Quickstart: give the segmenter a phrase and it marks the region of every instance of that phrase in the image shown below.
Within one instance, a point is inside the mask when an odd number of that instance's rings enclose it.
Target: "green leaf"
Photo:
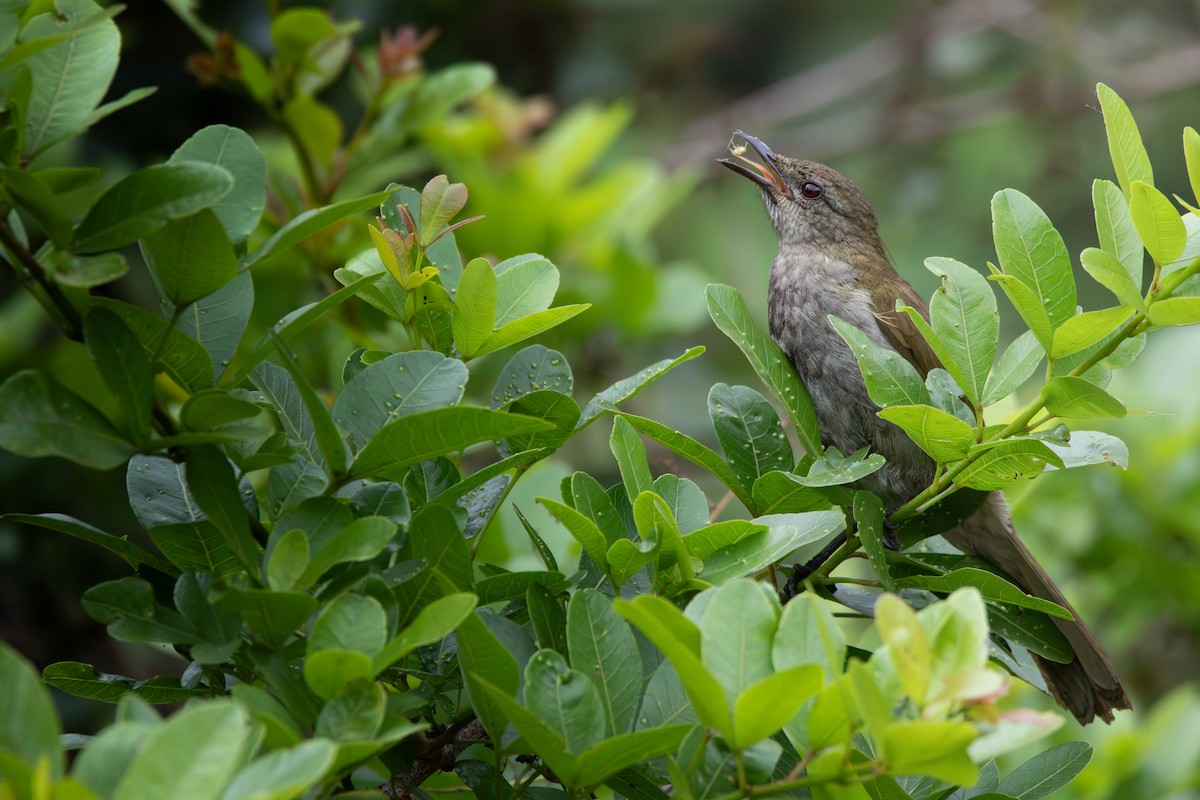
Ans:
[[[868,491],[857,491],[854,496],[853,507],[853,516],[862,544],[872,568],[886,591],[894,592],[896,584],[891,575],[884,547],[884,520],[885,512],[882,501],[879,497]]]
[[[167,321],[155,314],[127,303],[105,298],[94,298],[92,302],[93,307],[101,306],[115,313],[134,334],[141,343],[147,355],[175,381],[192,392],[211,387],[213,382],[213,367],[211,358],[201,345],[179,330],[170,328]]]
[[[499,408],[514,400],[532,392],[548,390],[570,395],[573,388],[573,375],[569,364],[563,354],[535,343],[518,351],[500,371],[491,395],[491,408]]]
[[[1042,347],[1033,331],[1026,331],[1011,342],[1001,355],[995,367],[986,382],[981,403],[985,406],[991,405],[1008,396],[1030,378],[1042,361],[1044,354]]]
[[[1099,247],[1117,260],[1134,286],[1140,288],[1142,280],[1144,253],[1142,244],[1129,213],[1129,205],[1125,195],[1115,184],[1106,180],[1096,180],[1093,184],[1093,200]],[[1123,303],[1130,304],[1128,300],[1121,298]]]
[[[485,259],[476,258],[466,265],[458,287],[453,308],[452,325],[455,344],[466,359],[477,353],[496,327],[497,281],[493,267]]]
[[[231,701],[214,701],[187,707],[149,734],[113,793],[113,800],[136,800],[147,796],[192,798],[196,800],[218,800],[225,785],[243,762],[243,751],[251,737],[251,724],[242,708]]]
[[[1152,304],[1149,310],[1150,320],[1153,324],[1161,326],[1174,326],[1195,324],[1200,321],[1200,297],[1169,297]]]
[[[992,200],[993,232],[996,250],[1004,273],[1016,278],[1028,287],[1040,301],[1052,326],[1056,326],[1075,313],[1076,293],[1069,255],[1061,236],[1043,211],[1028,197],[1012,188],[996,193]]]
[[[303,670],[304,680],[310,690],[322,699],[328,701],[332,700],[350,684],[370,677],[372,662],[370,655],[356,650],[348,650],[340,648],[328,648],[309,654],[304,661]]]
[[[927,775],[963,786],[973,785],[978,779],[979,772],[967,753],[967,747],[978,735],[977,728],[965,721],[916,720],[893,722],[883,730],[881,748],[885,755],[889,773],[901,775]]]
[[[261,410],[258,405],[218,389],[206,389],[191,395],[180,410],[180,419],[186,428],[193,431],[206,431],[258,416]]]
[[[297,94],[284,103],[280,112],[282,120],[294,134],[306,157],[314,161],[324,170],[328,169],[343,138],[343,128],[341,119],[333,108],[309,95]]]
[[[798,713],[802,705],[822,688],[823,674],[821,667],[814,665],[803,665],[783,669],[747,687],[736,698],[733,715],[734,729],[730,745],[737,749],[743,749],[771,736],[779,730]]]
[[[532,584],[526,594],[526,603],[529,610],[530,619],[538,647],[567,653],[566,614],[560,601],[542,584]]]
[[[590,308],[591,304],[587,303],[555,307],[523,317],[503,325],[497,330],[488,335],[473,355],[477,357],[493,352],[537,335],[557,326]]]
[[[614,505],[613,500],[596,479],[584,472],[576,472],[571,478],[571,498],[574,508],[592,520],[603,534],[606,544],[610,546],[626,538],[626,528]]]
[[[175,575],[178,571],[171,564],[130,541],[124,536],[119,537],[68,516],[55,513],[33,514],[7,513],[0,518],[14,522],[33,525],[66,534],[106,549],[123,559],[132,568],[136,569],[143,563],[169,575]]]
[[[274,340],[279,355],[284,367],[292,377],[297,391],[311,421],[315,439],[322,455],[330,482],[336,482],[345,473],[347,466],[346,446],[334,423],[330,409],[316,391],[308,382],[295,356],[281,339],[272,332],[270,335]]]
[[[550,430],[507,438],[501,443],[500,452],[506,456],[512,453],[537,449],[555,450],[562,446],[573,434],[580,412],[579,407],[570,396],[551,390],[544,390],[525,394],[511,402],[506,408],[508,412],[544,420],[553,426]]]
[[[20,33],[23,44],[52,38],[52,45],[28,56],[26,63],[33,74],[33,88],[25,113],[23,158],[27,161],[53,144],[83,132],[89,123],[89,119],[107,92],[116,70],[119,58],[120,36],[117,28],[107,14],[91,2],[75,1],[56,3],[52,13],[40,14],[29,20]]]
[[[69,246],[72,226],[63,203],[55,193],[36,175],[26,170],[4,167],[0,172],[3,176],[3,188],[30,216],[34,218],[56,248],[66,250]]]
[[[1097,83],[1097,94],[1104,118],[1109,150],[1117,180],[1128,200],[1133,182],[1142,181],[1153,186],[1152,168],[1135,121],[1126,104],[1112,89],[1102,83]]]
[[[306,789],[319,783],[333,766],[338,749],[334,743],[324,739],[311,739],[302,742],[291,748],[276,750],[254,760],[235,774],[221,795],[219,800],[288,800],[300,796]]]
[[[225,168],[234,176],[234,187],[229,193],[211,207],[233,243],[245,242],[257,226],[265,207],[267,183],[265,159],[252,138],[241,129],[224,125],[210,125],[196,132],[173,153],[168,163],[189,161],[211,163]]]
[[[565,590],[570,584],[562,574],[556,571],[539,571],[503,572],[479,579],[475,585],[475,591],[479,598],[480,605],[486,605],[498,602],[514,600],[525,596],[530,588],[535,585],[543,586],[554,593]]]
[[[614,609],[638,628],[672,663],[699,719],[703,724],[729,735],[733,731],[728,699],[722,686],[700,660],[700,633],[694,624],[665,599],[643,594],[631,601],[620,599],[614,601]]]
[[[467,697],[490,738],[495,742],[501,742],[509,717],[506,704],[496,698],[495,693],[486,690],[489,685],[501,695],[510,697],[517,692],[521,678],[517,662],[513,656],[479,618],[479,611],[468,616],[460,625],[456,636],[458,664],[463,675]],[[544,759],[548,754],[539,750]]]
[[[609,544],[604,534],[593,520],[571,507],[547,498],[537,498],[537,502],[542,505],[564,525],[573,538],[579,542],[583,549],[603,571],[608,569],[607,555]]]
[[[954,482],[958,485],[975,489],[988,490],[1002,489],[1020,478],[1039,474],[1049,465],[1062,467],[1061,459],[1041,441],[1028,439],[1011,439],[1002,441],[985,449],[980,457],[969,465],[955,477]]]
[[[989,279],[997,282],[1021,317],[1046,353],[1050,351],[1052,344],[1053,327],[1040,298],[1025,284],[1013,276],[1002,273],[990,262],[988,266],[992,273]]]
[[[310,556],[308,542],[303,530],[293,529],[286,532],[275,544],[266,563],[266,576],[269,587],[276,590],[289,590],[294,588],[308,565]]]
[[[443,506],[431,504],[423,507],[414,515],[409,527],[408,555],[412,558],[424,560],[426,567],[414,577],[396,586],[395,591],[401,614],[398,622],[400,626],[407,625],[419,608],[435,598],[443,596],[452,591],[470,591],[474,585],[470,558],[465,541],[452,513]]]
[[[450,184],[445,174],[436,176],[428,181],[421,193],[419,227],[419,239],[422,244],[429,244],[433,239],[465,206],[467,199],[467,187],[460,183]]]
[[[305,589],[313,585],[331,568],[337,564],[369,560],[380,554],[396,536],[396,524],[384,516],[365,516],[354,520],[323,543],[316,541],[317,537],[313,536],[309,544],[312,552],[307,565],[296,582],[296,588]]]
[[[530,659],[525,670],[524,698],[529,708],[562,737],[566,751],[576,753],[595,745],[605,737],[605,716],[600,695],[595,684],[581,671],[569,668],[564,658],[553,650],[539,650]]]
[[[1080,253],[1081,263],[1086,272],[1099,283],[1111,291],[1124,306],[1131,306],[1140,310],[1145,310],[1145,303],[1139,287],[1133,280],[1123,264],[1107,250],[1087,248]]]
[[[1079,314],[1069,318],[1054,332],[1050,357],[1058,358],[1078,352],[1104,340],[1119,329],[1129,320],[1132,310],[1129,306],[1121,306],[1107,309]]]
[[[1043,388],[1042,395],[1047,410],[1055,416],[1063,418],[1085,418],[1102,416],[1123,417],[1126,413],[1124,406],[1115,398],[1084,378],[1071,376],[1062,376],[1054,379]]]
[[[474,702],[478,715],[481,703],[488,703],[499,721],[511,721],[523,738],[565,786],[575,786],[578,770],[577,759],[569,753],[564,739],[560,733],[552,728],[531,710],[516,702],[511,693],[515,691],[515,684],[512,690],[501,689],[481,675],[465,672],[467,685],[475,687],[480,700]],[[480,718],[486,730],[488,724]]]
[[[127,577],[94,585],[84,593],[81,603],[87,614],[108,627],[109,635],[122,641],[180,644],[194,644],[202,640],[193,626],[177,613],[156,603],[151,585],[140,578]]]
[[[629,767],[649,761],[659,756],[675,752],[693,725],[674,725],[629,733],[606,739],[580,753],[577,759],[577,780],[581,786],[594,786],[609,779],[616,773]]]
[[[492,85],[496,79],[495,69],[490,64],[463,62],[451,66],[425,77],[414,93],[412,100],[405,110],[403,116],[403,124],[410,129],[416,130],[443,118],[454,108]]]
[[[704,666],[723,688],[726,696],[732,700],[738,698],[747,688],[772,676],[771,646],[781,611],[773,591],[763,584],[747,580],[732,580],[716,589],[699,622],[701,638],[701,655]],[[734,721],[736,731],[738,722],[735,714]]]
[[[129,266],[125,256],[118,252],[103,253],[93,256],[79,256],[52,250],[39,259],[46,267],[55,282],[61,285],[77,288],[89,288],[113,282],[128,273]]]
[[[781,670],[799,665],[817,665],[824,669],[826,681],[835,681],[842,673],[845,660],[845,644],[842,632],[832,614],[824,602],[810,594],[806,593],[795,597],[784,607],[772,646],[772,661],[776,670]]]
[[[755,325],[744,300],[735,288],[720,284],[710,284],[705,291],[710,315],[717,327],[736,344],[749,361],[760,378],[782,404],[787,412],[803,448],[809,454],[821,453],[821,442],[816,420],[816,414],[809,394],[784,351]]]
[[[1045,440],[1046,444],[1062,459],[1065,469],[1093,464],[1107,464],[1126,469],[1128,465],[1128,450],[1124,443],[1115,436],[1095,431],[1070,431],[1068,442]]]
[[[941,279],[941,286],[933,295],[930,306],[931,326],[945,346],[951,358],[944,364],[973,403],[978,406],[986,379],[996,355],[999,332],[999,319],[995,297],[985,278],[969,266],[948,258],[929,258],[925,260],[926,268]]]
[[[111,469],[125,462],[134,452],[132,446],[124,440],[103,415],[81,398],[62,385],[48,372],[30,369],[12,374],[0,387],[0,446],[16,454],[28,457],[60,456],[95,469]]]
[[[1183,137],[1183,146],[1188,176],[1194,199],[1200,204],[1200,136],[1195,129],[1189,126],[1184,128]]]
[[[126,177],[104,192],[96,201],[76,230],[74,250],[80,253],[94,253],[118,248],[154,232],[171,220],[186,217],[211,206],[230,192],[234,184],[233,176],[224,167],[196,162],[150,165]]]
[[[468,375],[465,365],[459,360],[446,358],[438,353],[426,351],[413,351],[394,354],[365,368],[347,383],[333,405],[333,418],[340,428],[351,433],[352,442],[360,446],[369,441],[383,425],[403,416],[455,405],[461,400]]]
[[[236,612],[244,619],[251,630],[268,644],[279,645],[301,627],[316,608],[318,602],[311,595],[293,592],[246,589],[231,589],[222,594],[219,604],[222,608]]]
[[[194,214],[170,221],[142,239],[143,252],[156,278],[162,297],[174,306],[187,305],[215,292],[230,282],[239,270],[230,241],[217,215],[210,209],[202,209]]]
[[[689,555],[702,561],[732,545],[752,534],[766,532],[769,527],[746,520],[735,519],[714,523],[691,532],[682,537]]]
[[[501,326],[532,314],[546,310],[550,307],[559,286],[559,271],[546,257],[535,254],[528,254],[508,259],[496,265],[497,300],[496,325]]]
[[[761,514],[792,513],[806,511],[828,509],[831,504],[824,494],[816,489],[805,486],[802,477],[787,472],[775,471],[766,474],[756,481],[752,491],[755,512]]]
[[[1187,242],[1187,232],[1183,222],[1171,201],[1166,196],[1151,185],[1140,180],[1134,180],[1129,191],[1129,212],[1135,228],[1145,248],[1156,264],[1165,265],[1175,260],[1183,251]]]
[[[391,640],[373,657],[373,674],[378,674],[419,647],[439,642],[460,626],[471,614],[477,603],[476,597],[468,593],[453,593],[437,599],[421,610],[407,627]]]
[[[882,409],[899,404],[927,404],[929,397],[924,382],[913,365],[894,350],[876,345],[862,330],[830,314],[829,321],[850,349],[859,364],[871,400]]]
[[[212,446],[192,446],[186,450],[187,484],[195,501],[221,533],[228,545],[244,568],[252,574],[257,574],[260,550],[250,531],[250,517],[240,497],[238,485],[229,462],[219,450]]]
[[[1020,800],[1041,800],[1066,785],[1087,766],[1093,756],[1093,748],[1088,742],[1075,741],[1061,744],[1038,754],[1014,770],[1002,780],[997,788],[999,793]]]
[[[768,525],[767,532],[748,534],[726,549],[713,555],[706,561],[699,575],[700,579],[710,584],[718,584],[736,577],[753,574],[770,565],[778,562],[797,548],[823,540],[840,530],[845,524],[844,516],[838,511],[812,511],[802,513],[774,514],[761,516],[755,519],[755,523]]]
[[[804,484],[811,487],[827,487],[843,485],[859,480],[881,469],[886,461],[881,454],[868,453],[866,447],[848,456],[842,456],[835,448],[829,447],[823,456],[812,463],[803,479]]]
[[[63,775],[64,757],[59,740],[62,733],[61,723],[49,693],[43,686],[31,664],[7,645],[0,641],[0,682],[6,687],[0,694],[0,751],[12,754],[33,767],[43,758],[50,778],[57,779]]]
[[[128,430],[133,441],[142,444],[149,441],[151,430],[151,415],[154,401],[153,372],[141,343],[117,315],[101,306],[88,311],[84,326],[85,344],[96,368],[105,384],[112,393],[124,415]]]
[[[707,470],[723,483],[749,508],[753,508],[753,500],[746,488],[728,463],[715,452],[694,439],[652,420],[617,411],[616,418],[628,424],[628,426],[647,436],[681,456]]]
[[[761,475],[774,470],[787,470],[794,462],[792,451],[775,410],[763,396],[749,387],[716,383],[710,391],[708,398],[709,414],[729,464],[737,474],[743,487],[748,490]]]
[[[1066,609],[1050,601],[1028,595],[1010,582],[992,572],[970,567],[964,567],[939,576],[916,575],[898,579],[895,583],[902,588],[920,588],[935,592],[949,593],[964,586],[972,586],[979,590],[985,599],[1031,609],[1065,619],[1074,619],[1073,615]]]
[[[665,359],[649,366],[632,376],[618,381],[594,397],[585,407],[577,426],[577,430],[585,427],[608,411],[608,407],[617,406],[634,396],[677,366],[704,353],[705,347],[692,347],[675,359]]]
[[[380,602],[373,597],[344,592],[336,597],[320,611],[311,626],[307,640],[307,655],[311,656],[320,651],[338,649],[363,653],[372,657],[382,650],[387,638],[387,624],[385,612]]]
[[[389,192],[384,191],[360,197],[345,200],[317,209],[312,209],[298,215],[270,236],[261,246],[242,257],[240,261],[243,268],[248,268],[265,259],[276,255],[327,227],[347,217],[378,206],[382,202],[389,196]]]
[[[471,407],[448,407],[418,413],[399,418],[381,428],[359,453],[351,465],[350,477],[362,478],[387,470],[396,470],[444,454],[460,451],[473,444],[549,429],[550,425],[543,420],[487,409]]]
[[[961,420],[945,412],[927,405],[892,406],[879,412],[878,416],[902,428],[908,436],[937,462],[946,463],[962,458],[975,440],[975,430]]]
[[[631,500],[637,498],[642,492],[651,490],[653,481],[648,464],[645,447],[638,433],[624,416],[615,416],[610,437],[610,447],[618,466],[627,495]]]

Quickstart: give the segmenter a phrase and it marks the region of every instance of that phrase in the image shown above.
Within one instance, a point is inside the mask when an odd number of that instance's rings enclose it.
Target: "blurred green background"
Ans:
[[[754,133],[782,153],[830,163],[856,180],[870,197],[897,268],[927,296],[934,283],[920,265],[928,255],[952,256],[982,269],[993,255],[988,204],[994,191],[1013,186],[1035,199],[1058,225],[1072,254],[1094,244],[1090,181],[1112,175],[1093,86],[1101,80],[1121,93],[1139,122],[1161,190],[1188,196],[1179,132],[1200,123],[1200,5],[1184,2],[1027,2],[1016,0],[863,2],[563,0],[344,0],[330,4],[335,19],[362,21],[354,41],[371,58],[381,35],[409,25],[438,36],[419,57],[428,71],[471,60],[495,66],[497,85],[344,183],[340,196],[377,190],[393,180],[416,185],[442,171],[472,191],[467,213],[488,215],[459,233],[458,243],[470,256],[542,252],[563,270],[560,302],[591,301],[594,309],[542,341],[569,355],[581,399],[652,361],[704,343],[710,350],[631,402],[632,409],[713,443],[704,397],[712,382],[754,383],[742,359],[706,320],[702,287],[712,281],[735,284],[763,319],[767,273],[776,245],[756,192],[714,163],[736,127]],[[1097,467],[1045,477],[1009,492],[1022,535],[1103,641],[1131,688],[1137,709],[1109,728],[1066,726],[1061,737],[1092,739],[1100,755],[1064,797],[1181,798],[1200,792],[1200,551],[1200,334],[1185,328],[1154,335],[1140,361],[1115,377],[1113,392],[1142,413],[1101,426],[1130,444],[1130,472]],[[55,157],[125,171],[162,160],[196,129],[217,122],[249,130],[267,153],[276,206],[300,190],[285,138],[250,99],[197,79],[200,42],[166,3],[138,0],[117,17],[125,45],[112,96],[146,84],[160,87],[156,95],[109,118]],[[39,665],[70,658],[136,677],[177,668],[171,656],[118,645],[82,613],[77,598],[88,585],[123,573],[121,563],[48,533],[0,522],[0,635]],[[94,474],[57,459],[27,461],[0,451],[0,511],[65,512],[111,531],[139,534],[125,498],[123,470]],[[8,271],[0,275],[0,377],[30,364],[60,368],[77,391],[96,385],[80,347],[63,341]],[[333,264],[299,258],[256,266],[253,338],[287,311],[329,289]],[[512,499],[544,528],[531,497],[556,493],[559,478],[575,469],[614,476],[602,426],[524,478]],[[229,0],[196,4],[203,20],[269,55],[269,18],[264,4]],[[338,386],[341,362],[364,334],[333,321],[301,342],[301,355],[321,386]],[[532,556],[507,511],[486,535],[491,557],[518,563]],[[353,69],[320,97],[352,123],[356,112]],[[473,363],[470,390],[477,399],[488,394],[504,356]],[[137,270],[106,290],[149,305],[149,278]],[[102,719],[103,708],[67,707],[67,729],[82,730]],[[655,469],[699,476],[668,453],[651,451]],[[348,256],[366,245],[363,229],[324,251]],[[1081,305],[1099,308],[1104,294],[1081,273]],[[363,307],[363,326],[386,342],[385,326]],[[1003,328],[1011,338],[1018,319],[1002,301]]]

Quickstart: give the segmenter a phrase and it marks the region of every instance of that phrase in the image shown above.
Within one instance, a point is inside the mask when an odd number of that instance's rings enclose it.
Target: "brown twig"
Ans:
[[[484,738],[485,733],[479,721],[472,718],[451,726],[434,737],[423,737],[417,746],[417,757],[407,773],[393,776],[388,782],[380,787],[380,791],[393,800],[416,800],[417,796],[412,792],[436,772],[452,770],[459,754],[469,746],[471,740]]]

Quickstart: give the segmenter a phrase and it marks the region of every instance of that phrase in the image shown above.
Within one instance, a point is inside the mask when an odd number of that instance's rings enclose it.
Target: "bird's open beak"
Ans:
[[[740,138],[753,148],[762,162],[761,164],[744,156],[745,146],[730,146],[730,156],[718,159],[720,163],[767,189],[790,198],[792,194],[778,171],[776,154],[767,145],[757,138],[739,130],[734,132],[734,140]]]

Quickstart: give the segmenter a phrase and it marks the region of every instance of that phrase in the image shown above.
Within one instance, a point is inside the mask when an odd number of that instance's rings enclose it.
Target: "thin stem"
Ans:
[[[832,554],[828,560],[819,568],[816,574],[821,577],[828,577],[832,571],[834,569],[854,554],[860,548],[861,544],[859,537],[856,533],[847,536],[846,542]]]
[[[13,267],[25,288],[31,293],[48,314],[59,326],[65,336],[76,341],[82,341],[82,326],[78,313],[57,284],[46,276],[45,271],[32,252],[22,245],[15,233],[4,218],[0,216],[0,242],[13,257]]]

